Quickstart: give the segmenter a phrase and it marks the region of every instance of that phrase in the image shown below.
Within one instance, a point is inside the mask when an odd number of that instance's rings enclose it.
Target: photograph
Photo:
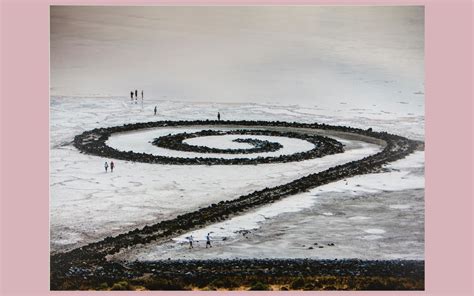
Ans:
[[[49,5],[49,287],[51,291],[75,290],[134,290],[238,291],[405,290],[425,291],[425,5],[225,5],[158,5],[136,6]]]

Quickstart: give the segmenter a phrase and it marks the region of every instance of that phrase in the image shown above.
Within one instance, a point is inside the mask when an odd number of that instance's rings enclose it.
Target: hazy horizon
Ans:
[[[121,6],[51,6],[51,95],[96,96],[128,96],[132,89],[144,90],[146,98],[188,101],[209,101],[221,103],[250,102],[311,105],[351,102],[367,107],[382,102],[390,105],[402,102],[411,103],[406,108],[424,107],[424,8],[420,6],[171,6],[132,7]]]

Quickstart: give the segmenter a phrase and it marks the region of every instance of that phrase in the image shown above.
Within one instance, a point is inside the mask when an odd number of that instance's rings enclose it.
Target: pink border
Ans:
[[[0,290],[2,295],[42,295],[64,293],[83,296],[84,292],[49,292],[48,214],[49,188],[48,182],[49,154],[48,123],[49,107],[49,5],[70,4],[181,4],[334,4],[425,5],[426,21],[426,249],[426,291],[415,294],[442,295],[473,295],[473,202],[473,157],[472,50],[472,24],[473,6],[470,0],[396,1],[365,1],[347,0],[331,1],[249,0],[227,1],[141,1],[111,0],[95,1],[1,0],[1,141],[0,145],[1,161],[1,201]],[[392,292],[345,292],[344,295],[390,294],[399,295]],[[456,143],[456,153],[449,155],[450,148],[449,142]],[[155,292],[178,295],[180,292]],[[121,295],[131,295],[139,292],[125,292]],[[34,152],[28,149],[29,145],[35,146]],[[202,295],[210,292],[193,292]],[[298,292],[283,292],[289,294],[298,294]],[[258,295],[271,294],[263,292]]]

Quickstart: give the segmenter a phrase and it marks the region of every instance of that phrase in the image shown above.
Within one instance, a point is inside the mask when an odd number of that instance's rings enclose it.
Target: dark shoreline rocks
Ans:
[[[83,151],[96,155],[113,157],[108,149],[102,145],[111,133],[162,126],[201,125],[216,125],[279,126],[333,130],[353,133],[370,137],[384,141],[386,145],[383,151],[359,160],[332,167],[322,172],[310,174],[285,184],[274,187],[256,191],[233,200],[223,201],[177,217],[174,219],[163,221],[98,241],[70,251],[51,255],[51,287],[61,289],[63,282],[68,281],[69,277],[68,271],[72,268],[77,269],[95,270],[97,268],[104,268],[112,264],[120,269],[121,264],[108,262],[106,258],[124,249],[140,244],[146,244],[154,241],[167,239],[184,231],[189,231],[213,223],[225,220],[256,207],[276,201],[288,196],[303,192],[316,187],[356,175],[374,172],[382,168],[384,164],[403,158],[419,148],[420,143],[403,137],[383,132],[377,132],[347,127],[330,126],[323,124],[312,124],[277,122],[247,121],[191,121],[179,121],[173,122],[159,121],[161,122],[141,123],[103,129],[97,129],[83,133],[75,138],[74,145]]]
[[[361,260],[353,259],[331,260],[297,259],[228,259],[226,260],[168,260],[145,262],[118,263],[108,262],[99,267],[89,268],[72,268],[67,271],[64,281],[68,284],[61,287],[62,282],[52,283],[51,290],[61,290],[65,288],[70,290],[85,289],[97,289],[104,283],[111,288],[116,282],[124,281],[153,290],[181,290],[187,287],[202,287],[217,286],[229,289],[241,286],[249,286],[258,281],[267,285],[276,284],[285,285],[290,289],[320,290],[327,289],[328,285],[318,285],[319,282],[330,279],[330,290],[338,289],[335,284],[338,279],[350,284],[344,289],[383,290],[424,290],[424,261],[416,260]],[[303,281],[304,285],[297,285],[296,281]],[[363,279],[357,283],[355,279]]]

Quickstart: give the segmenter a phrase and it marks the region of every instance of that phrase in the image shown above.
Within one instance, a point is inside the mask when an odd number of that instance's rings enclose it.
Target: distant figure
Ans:
[[[209,245],[210,248],[212,248],[211,243],[210,237],[210,233],[209,232],[206,236],[206,247],[207,249]]]
[[[189,242],[189,249],[193,248],[193,236],[191,235],[188,237],[187,238]]]
[[[115,166],[114,162],[112,160],[110,164],[111,171],[112,173]]]
[[[142,89],[141,94],[141,98],[143,101],[144,95],[144,93]]]
[[[217,115],[218,121],[220,121],[220,116],[221,118],[219,111]]]
[[[133,91],[130,92],[131,97],[131,101],[133,101]]]
[[[157,111],[157,106],[155,106],[154,109],[154,114],[156,117]]]
[[[108,169],[108,165],[107,160],[104,165],[105,171],[106,173]]]
[[[135,97],[137,100],[138,96],[138,92],[139,91],[135,90]]]

